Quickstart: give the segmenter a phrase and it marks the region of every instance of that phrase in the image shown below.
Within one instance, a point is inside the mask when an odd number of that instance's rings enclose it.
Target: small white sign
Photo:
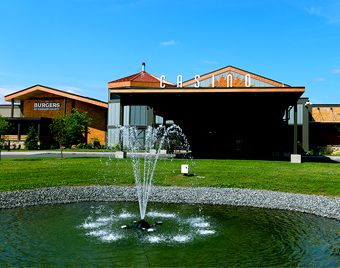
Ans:
[[[189,172],[189,165],[181,165],[181,173],[184,174],[188,174]]]

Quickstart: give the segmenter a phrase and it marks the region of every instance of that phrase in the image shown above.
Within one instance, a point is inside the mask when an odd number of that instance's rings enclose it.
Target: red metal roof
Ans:
[[[159,82],[159,78],[158,80],[155,76],[149,74],[146,72],[141,72],[123,78],[112,81],[109,83],[114,82],[124,82],[128,81],[145,82]]]
[[[122,87],[159,87],[161,79],[144,71],[138,73],[122,78],[109,82],[108,85],[109,88]],[[176,87],[176,85],[172,83],[165,80],[161,81],[165,86],[166,87]]]

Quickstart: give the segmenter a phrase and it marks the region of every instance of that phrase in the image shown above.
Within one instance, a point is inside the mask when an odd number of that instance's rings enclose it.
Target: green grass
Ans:
[[[21,149],[12,149],[8,151],[6,148],[6,150],[4,149],[1,151],[6,152],[18,152],[16,153],[25,152],[40,152],[44,151],[51,152],[60,152],[60,148],[56,148],[58,149],[39,149],[35,150]],[[77,149],[72,149],[66,148],[68,149],[63,149],[63,152],[113,152],[112,150],[106,149]]]
[[[296,193],[334,196],[340,196],[340,165],[327,163],[310,163],[294,164],[287,162],[240,160],[199,160],[194,161],[180,160],[159,160],[154,176],[153,184],[157,186],[202,187],[227,187],[257,189]],[[131,164],[131,159],[125,159],[121,160],[105,158],[69,158],[59,159],[55,158],[35,158],[1,159],[0,164],[0,191],[11,191],[56,186],[107,185],[134,185],[134,179]],[[196,176],[183,176],[180,172],[180,164],[190,164],[190,173],[196,172]]]

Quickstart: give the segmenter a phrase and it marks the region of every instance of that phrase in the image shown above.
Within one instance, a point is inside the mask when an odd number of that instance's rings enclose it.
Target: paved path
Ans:
[[[1,150],[1,158],[10,158],[45,157],[56,157],[60,156],[60,151],[23,151],[17,150],[13,151],[9,151]],[[109,156],[114,157],[114,152],[82,152],[76,151],[78,152],[63,151],[63,157],[99,157],[103,156],[107,157]],[[323,162],[336,163],[340,163],[340,156],[302,156],[302,162]],[[172,155],[160,155],[159,158],[171,158]],[[131,157],[132,154],[128,153],[126,156]],[[144,153],[139,153],[142,158]],[[287,162],[289,159],[287,156]]]
[[[27,151],[22,151],[15,150],[17,151],[2,151],[1,154],[1,158],[17,158],[38,157],[60,157],[60,151],[31,151],[33,152]],[[63,157],[110,157],[108,156],[113,157],[115,156],[114,152],[82,152],[76,151],[78,152],[63,151]],[[175,157],[175,155],[171,155],[167,154],[168,155],[159,155],[159,158],[168,158]],[[145,153],[137,153],[142,157],[143,157]],[[132,155],[133,154],[129,153],[128,152],[127,157],[131,157]]]

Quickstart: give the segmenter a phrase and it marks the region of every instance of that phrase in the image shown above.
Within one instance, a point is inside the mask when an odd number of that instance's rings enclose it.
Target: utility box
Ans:
[[[184,174],[189,174],[189,165],[181,165],[181,173]]]
[[[115,158],[120,159],[126,158],[127,156],[126,152],[122,151],[119,151],[115,152]]]

